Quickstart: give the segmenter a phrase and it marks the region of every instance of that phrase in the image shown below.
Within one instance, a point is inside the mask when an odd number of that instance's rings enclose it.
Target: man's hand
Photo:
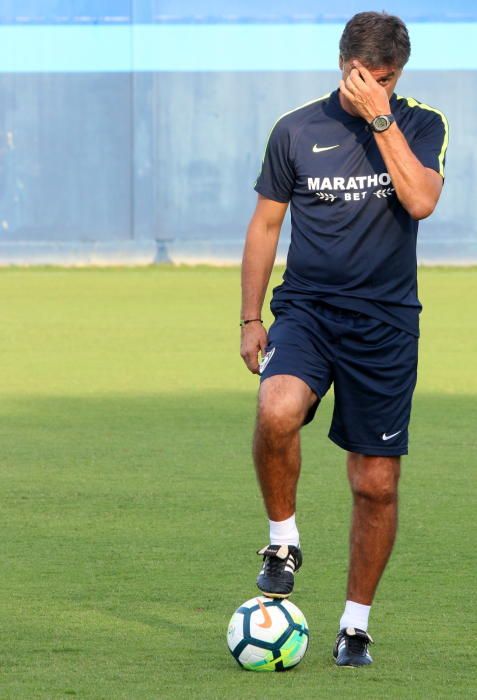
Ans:
[[[353,66],[347,78],[340,81],[340,89],[345,97],[350,101],[359,115],[369,123],[376,117],[380,115],[391,113],[389,98],[385,88],[378,83],[367,69],[359,61],[355,60],[352,64]]]
[[[267,333],[261,322],[253,322],[246,325],[241,328],[241,346],[240,353],[247,367],[252,373],[259,374],[259,365],[258,356],[259,352],[264,356],[267,343]]]

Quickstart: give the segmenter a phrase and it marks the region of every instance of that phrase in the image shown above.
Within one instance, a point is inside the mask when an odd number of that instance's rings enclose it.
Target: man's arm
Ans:
[[[384,132],[374,134],[376,142],[387,168],[398,198],[403,206],[415,220],[424,219],[432,213],[440,196],[443,184],[442,177],[435,171],[422,165],[409,146],[404,136],[395,122]],[[362,117],[369,123],[377,116],[390,113],[389,99],[385,89],[377,83],[367,69],[356,60],[346,81],[341,81],[340,88]]]
[[[274,262],[281,228],[288,204],[274,201],[259,195],[256,208],[248,228],[242,263],[242,299],[241,318],[246,320],[251,319],[260,319],[264,299]],[[267,334],[261,322],[253,322],[241,327],[241,355],[249,370],[254,373],[259,373],[258,355],[260,351],[264,354],[267,341]]]

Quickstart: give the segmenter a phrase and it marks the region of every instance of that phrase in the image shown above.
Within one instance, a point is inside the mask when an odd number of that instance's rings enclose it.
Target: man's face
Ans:
[[[403,70],[395,66],[385,66],[377,68],[366,66],[368,70],[376,81],[386,90],[389,98],[391,97],[394,91],[395,87]],[[346,80],[351,70],[353,69],[352,60],[345,62],[340,56],[340,68],[342,71],[343,80]]]

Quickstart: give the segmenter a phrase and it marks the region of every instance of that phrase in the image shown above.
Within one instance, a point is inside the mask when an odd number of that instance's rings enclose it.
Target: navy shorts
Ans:
[[[272,301],[271,308],[276,319],[269,330],[267,352],[261,364],[261,382],[275,375],[291,375],[301,378],[321,400],[333,383],[335,400],[329,438],[344,449],[362,454],[381,456],[394,456],[408,454],[408,431],[413,393],[417,375],[418,338],[389,324],[360,313],[342,309],[308,299],[306,300]],[[313,420],[319,401],[312,408],[305,420],[304,425]]]

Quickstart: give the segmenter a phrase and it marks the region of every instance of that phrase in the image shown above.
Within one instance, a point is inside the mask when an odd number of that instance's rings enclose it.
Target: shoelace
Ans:
[[[347,636],[347,641],[349,652],[357,654],[362,654],[366,652],[368,641],[362,637],[356,636]]]
[[[267,555],[265,558],[265,570],[267,574],[273,575],[280,574],[286,565],[289,557],[292,556],[290,553],[287,559],[281,559],[275,556]]]

